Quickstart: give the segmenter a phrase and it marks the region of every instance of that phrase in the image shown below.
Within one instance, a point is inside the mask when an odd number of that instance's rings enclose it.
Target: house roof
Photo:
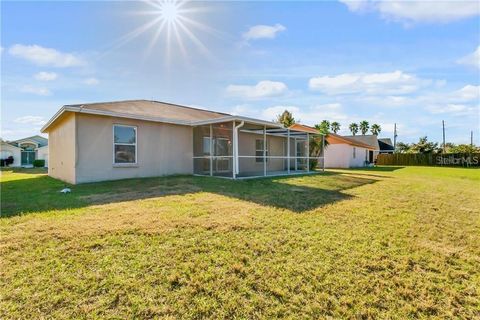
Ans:
[[[390,138],[381,138],[377,140],[379,141],[378,142],[380,150],[387,151],[394,151],[395,149],[392,142]]]
[[[345,138],[346,138],[360,142],[367,145],[376,150],[380,150],[380,149],[378,141],[378,137],[375,135],[357,135],[353,136],[345,136]]]
[[[371,149],[373,149],[373,147],[369,145],[355,140],[350,138],[333,133],[329,133],[326,137],[328,143],[333,144],[345,144]],[[295,124],[290,127],[290,129],[293,129],[306,132],[318,134],[319,132],[317,129],[312,127],[301,124]]]
[[[44,137],[38,135],[34,135],[34,136],[24,138],[15,140],[8,143],[16,145],[23,143],[21,142],[26,142],[28,141],[36,143],[39,146],[37,147],[42,147],[48,145],[48,139]]]
[[[288,128],[301,131],[306,132],[318,134],[319,132],[317,129],[312,127],[301,124],[296,123],[291,126]]]
[[[180,105],[163,102],[146,100],[126,100],[124,101],[106,102],[65,105],[46,124],[41,131],[46,132],[51,125],[66,112],[73,112],[93,114],[145,120],[178,124],[191,125],[195,122],[222,118],[233,117],[230,114],[212,111]]]

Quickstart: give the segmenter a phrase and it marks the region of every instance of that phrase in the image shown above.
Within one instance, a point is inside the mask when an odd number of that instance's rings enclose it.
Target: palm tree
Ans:
[[[368,132],[369,128],[369,124],[368,121],[364,120],[360,122],[359,126],[360,132],[361,130],[362,135],[364,135]]]
[[[330,125],[331,130],[336,134],[340,129],[340,124],[337,122],[332,122]]]
[[[358,132],[359,129],[358,124],[354,123],[351,123],[349,126],[349,130],[350,130],[353,136],[355,136]]]
[[[330,130],[330,122],[327,120],[322,120],[320,124],[315,125],[315,128],[320,131],[321,134],[328,134]]]
[[[377,124],[372,124],[371,128],[369,129],[371,129],[371,133],[374,135],[378,136],[381,131],[381,126]]]

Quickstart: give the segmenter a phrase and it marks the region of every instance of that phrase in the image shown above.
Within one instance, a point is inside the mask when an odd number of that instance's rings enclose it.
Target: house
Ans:
[[[374,158],[375,147],[363,142],[333,133],[329,133],[326,138],[328,143],[324,153],[325,168],[343,168],[362,167],[372,162]],[[290,129],[300,130],[312,133],[319,132],[315,128],[300,124],[294,124]]]
[[[38,135],[12,141],[2,141],[1,146],[1,150],[0,159],[5,159],[12,156],[14,160],[12,167],[29,167],[33,166],[33,161],[37,159],[41,160],[45,160],[45,167],[49,166],[48,165],[48,139]]]
[[[387,153],[394,153],[394,147],[391,141],[391,139],[387,138],[379,138],[375,135],[353,135],[344,137],[346,138],[360,142],[368,145],[373,148],[374,148],[373,153],[369,158],[369,162],[375,162],[378,154]]]
[[[323,155],[311,155],[308,140],[321,137],[318,132],[312,133],[285,128],[277,123],[150,100],[131,100],[123,101],[68,105],[64,105],[47,123],[41,130],[49,135],[49,176],[74,184],[98,181],[177,174],[189,174],[215,176],[235,179],[240,178],[302,173],[309,173],[312,161],[322,161]]]

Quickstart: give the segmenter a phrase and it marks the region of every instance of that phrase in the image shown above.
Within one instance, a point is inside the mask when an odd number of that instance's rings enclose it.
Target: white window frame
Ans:
[[[256,147],[257,141],[261,141],[263,145],[264,143],[264,139],[255,139],[255,163],[263,163],[268,161],[269,152],[268,147],[268,141],[269,140],[265,141],[266,146],[262,146],[264,147],[261,149],[257,149],[257,145]],[[257,152],[261,152],[260,151],[262,152],[262,156],[257,156]],[[262,161],[258,161],[256,160],[260,158],[262,158]],[[265,153],[265,160],[264,157],[264,151]]]
[[[202,157],[210,157],[211,155],[211,144],[212,142],[210,136],[203,136],[202,139]],[[209,150],[208,154],[205,154],[204,149],[205,145],[204,144],[206,140],[209,141]]]
[[[138,163],[138,151],[137,153],[138,145],[138,130],[137,126],[120,124],[113,124],[112,129],[112,162],[114,166],[128,166],[137,165]],[[115,146],[117,145],[130,145],[130,146],[134,145],[135,147],[135,162],[129,163],[117,163],[115,160]],[[135,133],[135,143],[133,144],[121,143],[116,143],[115,140],[115,127],[124,127],[133,128]]]

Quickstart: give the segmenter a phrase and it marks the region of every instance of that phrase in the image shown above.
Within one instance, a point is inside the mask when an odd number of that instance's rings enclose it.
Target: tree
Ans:
[[[358,132],[359,129],[358,124],[354,123],[351,123],[349,126],[349,130],[350,130],[353,136],[355,136]]]
[[[370,129],[372,134],[378,136],[381,131],[381,126],[377,124],[372,124],[371,128]]]
[[[479,152],[479,148],[473,145],[467,144],[462,144],[448,148],[448,152],[451,153],[475,153]]]
[[[412,152],[419,153],[431,153],[436,151],[438,147],[438,143],[430,142],[428,140],[427,136],[426,136],[419,138],[419,142],[412,144],[411,149]]]
[[[359,128],[362,134],[363,135],[364,135],[368,132],[369,128],[369,122],[365,120],[364,120],[359,123]]]
[[[396,143],[396,148],[395,152],[402,153],[410,153],[411,149],[411,145],[407,143],[399,142]]]
[[[335,121],[336,122],[332,122],[330,125],[331,130],[336,134],[340,129],[340,125],[339,123]]]
[[[330,122],[327,120],[321,120],[323,121],[319,124],[315,125],[315,128],[322,134],[327,135],[330,131]]]
[[[276,122],[282,124],[283,124],[284,127],[287,128],[291,126],[296,123],[292,113],[287,110],[284,111],[284,112],[278,115],[277,116]]]

